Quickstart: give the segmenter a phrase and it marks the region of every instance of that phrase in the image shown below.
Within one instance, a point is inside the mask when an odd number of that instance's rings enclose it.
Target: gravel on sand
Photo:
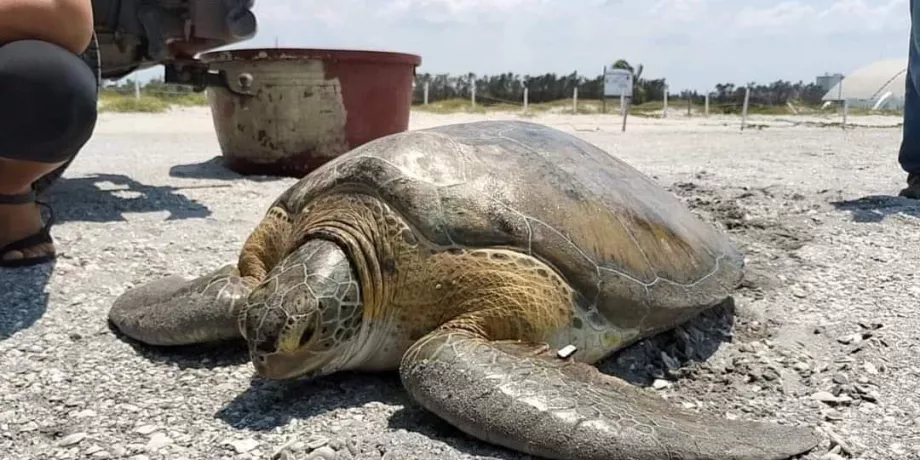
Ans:
[[[397,375],[337,375],[311,382],[276,383],[255,379],[243,348],[189,347],[171,352],[133,345],[114,336],[104,320],[112,300],[128,287],[171,273],[192,277],[236,259],[240,246],[272,200],[295,180],[239,176],[220,167],[218,146],[207,109],[184,109],[160,115],[102,114],[95,137],[49,194],[59,222],[53,231],[61,257],[53,265],[0,272],[0,459],[439,459],[520,459],[529,457],[473,440],[415,405],[400,388]],[[795,118],[751,118],[751,128],[741,133],[737,117],[631,118],[624,134],[618,116],[546,114],[529,119],[570,131],[606,149],[656,179],[706,219],[723,228],[746,254],[749,273],[733,304],[711,311],[681,328],[639,343],[600,365],[685,407],[732,418],[804,423],[819,429],[824,441],[807,459],[920,459],[920,253],[920,203],[895,197],[905,179],[896,162],[900,132],[895,117],[851,117],[852,129]],[[411,129],[483,118],[513,117],[517,114],[437,115],[415,112]]]

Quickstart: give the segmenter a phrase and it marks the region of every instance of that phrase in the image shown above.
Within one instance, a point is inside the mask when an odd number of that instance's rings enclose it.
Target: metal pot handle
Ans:
[[[196,92],[202,92],[208,87],[220,87],[240,96],[252,97],[256,94],[253,88],[253,76],[249,73],[238,74],[236,83],[231,83],[230,77],[225,70],[212,70],[203,62],[193,59],[185,60],[174,60],[163,63],[165,69],[164,82],[172,84],[188,85]]]

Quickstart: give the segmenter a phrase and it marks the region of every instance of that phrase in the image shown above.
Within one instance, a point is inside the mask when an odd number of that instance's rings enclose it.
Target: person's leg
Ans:
[[[0,45],[0,266],[41,262],[53,256],[54,249],[50,237],[42,224],[40,210],[31,194],[33,182],[72,158],[90,138],[96,123],[97,77],[84,60],[63,48],[45,41],[23,40]]]
[[[920,199],[920,91],[917,90],[920,86],[920,8],[915,8],[915,0],[909,0],[911,22],[908,61],[906,74],[905,95],[903,114],[903,135],[898,160],[903,170],[908,173],[908,186],[901,191],[900,195],[906,197]]]

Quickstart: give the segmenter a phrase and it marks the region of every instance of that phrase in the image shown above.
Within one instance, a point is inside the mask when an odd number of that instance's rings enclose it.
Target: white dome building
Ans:
[[[822,99],[826,101],[836,101],[847,100],[849,106],[874,109],[902,109],[904,104],[907,58],[897,59],[880,60],[855,70],[831,88]]]

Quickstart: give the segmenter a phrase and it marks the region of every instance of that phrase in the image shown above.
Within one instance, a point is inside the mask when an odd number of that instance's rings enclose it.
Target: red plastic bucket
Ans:
[[[372,140],[408,129],[415,68],[422,63],[418,55],[377,51],[269,48],[228,50],[205,53],[199,57],[210,69],[224,74],[226,86],[212,85],[208,89],[211,112],[222,154],[228,167],[238,173],[302,177],[319,166],[349,150]]]

